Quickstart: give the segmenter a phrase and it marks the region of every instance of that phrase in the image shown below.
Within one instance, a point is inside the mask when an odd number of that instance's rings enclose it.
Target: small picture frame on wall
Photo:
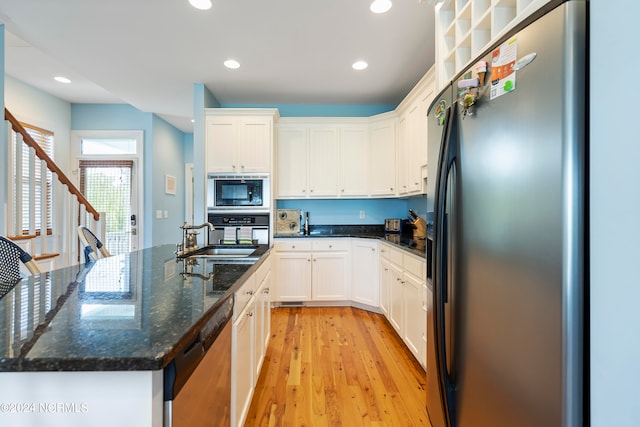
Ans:
[[[165,175],[165,193],[175,195],[176,193],[176,177],[174,176],[169,175]]]

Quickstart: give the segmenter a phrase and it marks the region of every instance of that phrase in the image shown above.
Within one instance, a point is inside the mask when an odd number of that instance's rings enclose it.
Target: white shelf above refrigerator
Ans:
[[[490,45],[528,16],[551,0],[443,0],[435,6],[436,20],[436,53],[437,87],[441,88],[459,72],[469,66],[471,61]]]

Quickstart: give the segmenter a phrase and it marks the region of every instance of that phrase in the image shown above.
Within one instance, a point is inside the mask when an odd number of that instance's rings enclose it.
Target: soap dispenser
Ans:
[[[304,235],[308,235],[310,234],[309,225],[309,214],[308,210],[305,214],[304,233]]]

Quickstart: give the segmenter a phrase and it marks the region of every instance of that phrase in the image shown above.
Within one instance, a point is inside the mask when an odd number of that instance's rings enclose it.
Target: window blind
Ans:
[[[11,131],[14,151],[20,149],[22,152],[22,165],[16,165],[16,178],[21,179],[23,183],[22,200],[22,234],[28,234],[32,227],[30,216],[30,206],[34,206],[35,214],[33,228],[37,234],[41,234],[41,218],[42,178],[46,181],[46,196],[47,214],[46,222],[47,234],[51,233],[53,221],[52,184],[52,173],[46,168],[44,175],[41,167],[41,163],[37,157],[35,162],[34,169],[35,191],[32,196],[29,185],[29,173],[30,167],[29,148],[26,144],[22,143],[18,146],[17,132]],[[27,132],[52,160],[53,158],[54,133],[50,131],[25,123],[21,123]]]

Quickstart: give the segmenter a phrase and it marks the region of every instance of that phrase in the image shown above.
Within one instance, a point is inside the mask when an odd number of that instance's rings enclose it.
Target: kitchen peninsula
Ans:
[[[74,266],[25,278],[0,299],[0,383],[0,419],[3,425],[92,426],[134,425],[139,426],[162,426],[167,369],[182,351],[187,352],[193,343],[199,344],[203,331],[220,330],[232,318],[234,293],[259,267],[268,256],[268,247],[262,244],[252,256],[258,257],[254,263],[215,264],[207,274],[196,273],[190,265],[185,268],[185,260],[177,260],[172,245],[164,245],[102,259],[90,265]],[[207,338],[216,339],[212,332]]]

